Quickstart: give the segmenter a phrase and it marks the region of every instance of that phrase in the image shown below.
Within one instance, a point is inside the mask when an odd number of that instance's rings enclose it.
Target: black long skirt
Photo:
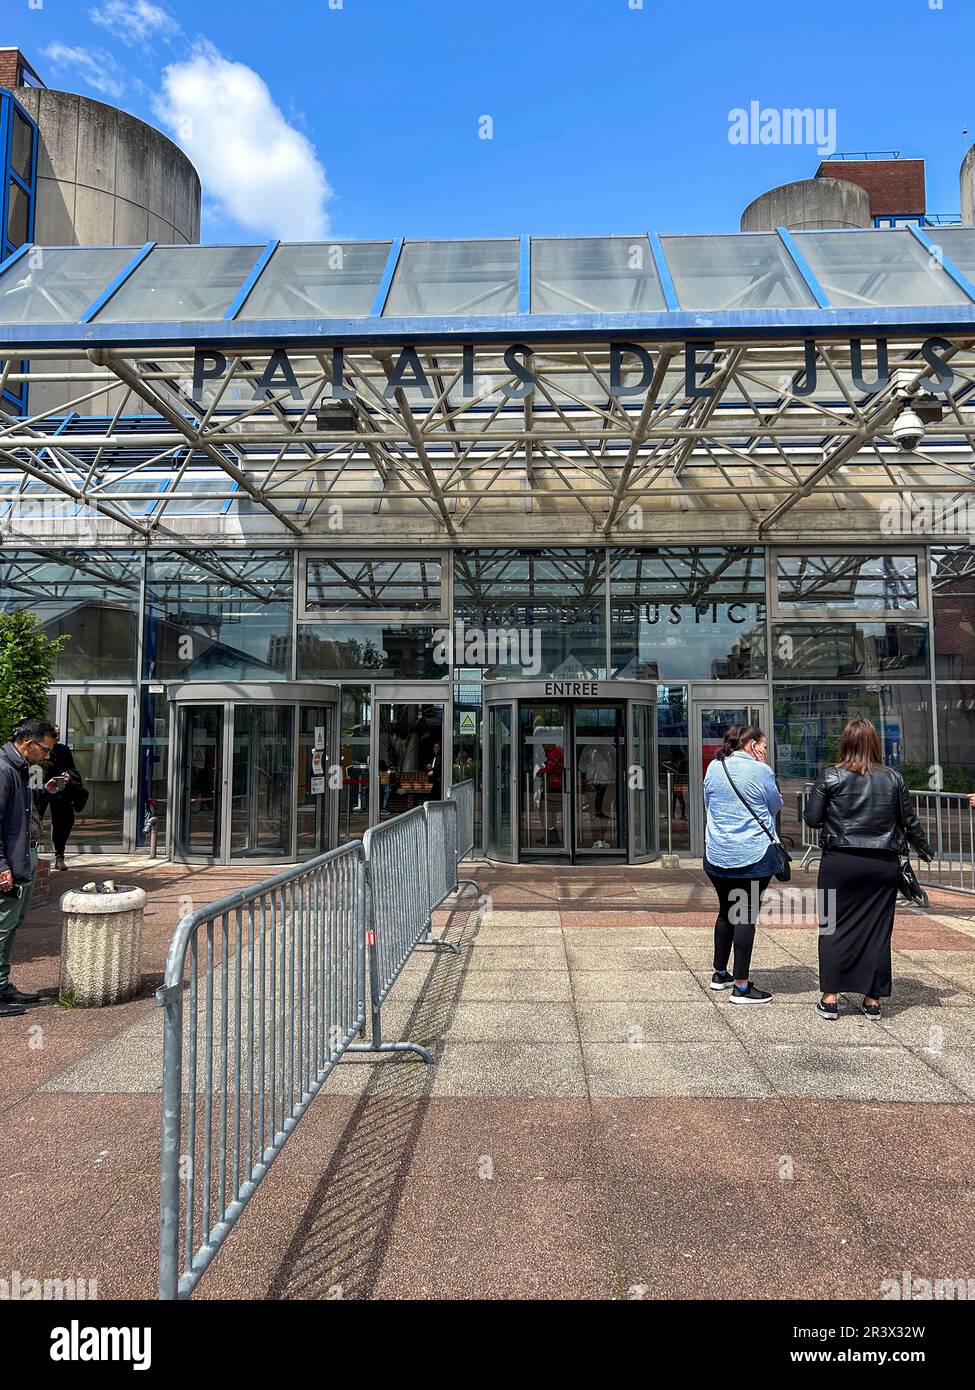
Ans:
[[[820,985],[823,993],[857,993],[874,999],[891,996],[891,941],[900,873],[900,859],[895,852],[845,849],[823,852],[818,879]]]

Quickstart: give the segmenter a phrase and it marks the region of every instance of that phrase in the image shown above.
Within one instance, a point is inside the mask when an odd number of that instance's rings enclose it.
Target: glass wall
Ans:
[[[106,549],[16,546],[0,550],[0,612],[35,611],[49,636],[69,636],[54,672],[62,703],[78,694],[100,699],[115,690],[139,701],[138,765],[128,774],[138,793],[132,809],[102,790],[92,805],[112,841],[128,835],[147,845],[146,817],[155,813],[160,847],[180,793],[167,785],[172,712],[165,683],[172,681],[325,680],[343,683],[341,838],[360,836],[370,820],[369,762],[374,706],[400,710],[396,691],[369,690],[375,681],[425,681],[429,690],[403,695],[416,710],[445,706],[440,730],[453,781],[473,777],[481,813],[482,682],[493,679],[642,679],[657,710],[659,825],[667,826],[667,772],[674,849],[689,851],[688,681],[758,680],[773,698],[778,774],[791,794],[833,756],[841,725],[852,713],[867,712],[883,735],[886,755],[917,788],[975,789],[975,545],[942,543],[877,553],[752,545],[487,547],[350,553],[347,545],[300,552],[295,547]],[[180,814],[202,843],[213,805],[198,788]],[[318,806],[303,782],[286,793],[299,799],[309,847],[319,841]],[[311,738],[313,727],[253,734],[265,754],[273,738]],[[279,834],[265,809],[255,840],[264,849]],[[198,728],[193,751],[200,759],[210,733]],[[410,773],[429,773],[433,747]],[[376,776],[395,771],[387,748]],[[78,735],[93,757],[93,733],[86,727]],[[117,773],[92,780],[120,786]]]
[[[446,679],[449,667],[437,658],[437,643],[434,629],[428,626],[364,624],[354,625],[320,624],[301,626],[298,638],[298,678],[337,680]]]
[[[55,667],[55,680],[132,680],[135,674],[142,561],[133,551],[69,550],[5,550],[0,551],[0,611],[28,610],[36,614],[49,638],[68,636]]]
[[[480,667],[485,679],[537,679],[551,676],[566,679],[599,679],[607,676],[605,595],[606,591],[606,552],[602,550],[555,548],[536,550],[501,548],[457,551],[454,557],[454,665]]]
[[[146,610],[144,676],[151,680],[290,679],[293,590],[292,553],[286,550],[237,552],[193,550],[150,552],[146,576]]]
[[[931,584],[933,601],[935,672],[937,680],[975,680],[975,546],[942,547],[931,549]]]
[[[762,547],[690,547],[651,549],[633,547],[609,551],[612,604],[612,671],[618,678],[655,680],[754,679],[766,676],[765,633],[765,556]]]
[[[774,625],[772,631],[773,677],[812,676],[825,679],[872,678],[894,674],[904,677],[922,678],[928,675],[928,629],[926,624],[865,623],[850,621],[844,623]]]
[[[345,686],[342,691],[340,716],[341,720],[339,762],[342,774],[342,787],[340,795],[338,838],[340,843],[362,837],[369,825],[372,705],[370,688],[366,686]]]
[[[658,823],[661,828],[661,852],[667,852],[668,846],[666,839],[668,796],[670,803],[670,846],[676,852],[688,852],[690,848],[690,820],[688,804],[689,787],[688,783],[690,762],[688,692],[686,685],[657,687],[657,709]]]
[[[900,769],[910,787],[929,790],[935,758],[930,684],[908,683],[844,684],[811,683],[773,685],[773,715],[777,775],[786,801],[782,819],[783,827],[793,834],[797,832],[796,794],[826,766],[835,762],[844,725],[856,714],[871,719],[878,731],[885,762]]]

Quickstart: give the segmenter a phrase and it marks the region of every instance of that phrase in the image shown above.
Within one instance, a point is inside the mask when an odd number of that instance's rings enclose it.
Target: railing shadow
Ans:
[[[433,953],[426,980],[401,1036],[422,1042],[434,1052],[435,1066],[422,1065],[415,1058],[391,1059],[379,1063],[357,1103],[338,1144],[307,1205],[301,1221],[281,1259],[265,1297],[275,1300],[338,1296],[365,1300],[372,1296],[387,1249],[394,1216],[413,1161],[416,1142],[426,1116],[443,1034],[448,1028],[459,999],[478,922],[476,911],[466,905],[453,909],[445,933],[461,947],[459,953]],[[355,1068],[365,1063],[351,1059],[341,1065]]]

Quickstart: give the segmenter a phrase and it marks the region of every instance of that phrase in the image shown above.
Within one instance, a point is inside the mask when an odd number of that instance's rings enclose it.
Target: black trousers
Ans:
[[[762,895],[771,880],[770,876],[756,879],[709,876],[718,898],[719,909],[714,928],[714,971],[726,971],[733,946],[734,952],[734,979],[748,979],[756,926]]]
[[[58,797],[52,799],[50,803],[52,826],[52,839],[56,856],[60,858],[64,856],[68,840],[75,822],[75,812],[73,807],[66,798]]]

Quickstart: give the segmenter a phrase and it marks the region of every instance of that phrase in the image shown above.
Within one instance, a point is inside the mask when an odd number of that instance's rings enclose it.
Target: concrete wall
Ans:
[[[762,195],[746,207],[741,218],[741,231],[769,231],[780,225],[792,230],[808,230],[828,228],[868,228],[873,225],[869,195],[864,189],[849,181],[824,178],[816,178],[782,185]]]
[[[975,145],[968,150],[963,160],[960,171],[961,214],[963,225],[975,225]]]
[[[168,245],[199,241],[201,191],[199,178],[191,162],[165,135],[115,107],[75,94],[45,89],[19,88],[15,96],[38,123],[39,141],[35,242],[40,245],[133,244],[154,240]]]

